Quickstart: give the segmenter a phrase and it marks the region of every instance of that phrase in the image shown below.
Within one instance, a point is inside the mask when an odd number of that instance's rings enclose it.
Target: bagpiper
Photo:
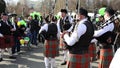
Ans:
[[[58,28],[60,32],[60,35],[66,30],[70,32],[71,30],[72,32],[73,26],[73,21],[72,17],[68,15],[68,11],[65,9],[61,9],[61,17],[58,21],[57,26],[58,24]],[[67,62],[67,56],[68,50],[64,48],[63,38],[61,36],[60,38],[60,46],[63,50],[64,58],[62,63],[61,64],[61,65],[65,65]]]
[[[44,53],[45,59],[44,57],[45,67],[48,68],[49,68],[49,62],[51,64],[51,68],[55,68],[56,66],[55,61],[55,57],[59,56],[59,40],[58,42],[59,35],[57,23],[57,18],[54,16],[53,15],[51,22],[43,25],[40,30],[39,33],[43,33],[44,37],[45,37],[44,48]]]
[[[1,16],[2,20],[1,18],[0,25],[0,47],[1,51],[0,56],[0,61],[4,60],[3,59],[3,57],[4,49],[7,48],[10,55],[10,57],[8,58],[15,59],[16,57],[12,55],[12,50],[11,49],[14,44],[14,39],[12,33],[14,30],[15,32],[15,29],[13,25],[12,26],[10,21],[8,21],[8,15],[5,13],[4,12]]]
[[[98,68],[109,68],[110,63],[113,57],[112,43],[113,37],[112,39],[113,34],[112,36],[115,27],[114,24],[114,22],[110,20],[111,16],[113,16],[115,12],[112,8],[108,7],[105,9],[105,11],[104,18],[106,22],[104,23],[107,24],[107,25],[98,30],[95,31],[94,36],[95,37],[99,37],[97,39],[100,43],[101,48],[100,51],[100,60]]]
[[[90,68],[90,58],[88,50],[90,42],[92,39],[94,33],[94,29],[92,24],[88,16],[88,13],[86,9],[82,8],[80,8],[78,16],[78,18],[80,21],[76,23],[73,33],[72,33],[70,37],[68,32],[64,33],[63,38],[64,36],[64,40],[66,44],[69,51],[69,59],[67,64],[67,68]]]

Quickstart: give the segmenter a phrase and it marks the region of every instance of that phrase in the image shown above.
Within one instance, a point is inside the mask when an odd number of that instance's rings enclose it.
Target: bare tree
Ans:
[[[115,0],[117,1],[112,0],[111,3],[112,7],[116,10],[120,10],[120,0]]]
[[[115,0],[80,0],[80,7],[86,8],[89,12],[93,12],[97,7],[99,9],[100,8],[104,5],[109,6],[111,6],[115,9],[119,9],[120,11],[120,3],[119,5],[120,1],[118,0],[113,1]],[[14,11],[18,14],[20,14],[18,15],[22,14],[23,11],[23,14],[30,14],[28,13],[30,6],[27,5],[29,4],[27,4],[29,0],[20,0],[20,2],[15,6],[8,4],[7,3],[7,8],[9,11],[9,12],[13,13]],[[35,10],[40,11],[42,15],[44,14],[48,14],[52,12],[53,4],[54,4],[54,0],[45,0],[41,2],[37,2],[35,3],[36,7],[35,5]],[[66,7],[66,3],[64,2],[67,0],[57,0],[57,1],[54,7],[55,7],[54,10],[54,12],[55,14],[59,12],[61,9]],[[77,0],[68,0],[68,10],[75,11],[76,10]],[[5,3],[1,3],[3,0],[0,0],[0,2],[0,8],[2,4],[3,4]],[[4,8],[0,9],[3,10],[3,9]],[[4,7],[6,7],[5,5]]]

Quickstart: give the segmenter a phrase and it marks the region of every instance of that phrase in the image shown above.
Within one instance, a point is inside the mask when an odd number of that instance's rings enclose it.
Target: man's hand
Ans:
[[[11,31],[16,31],[16,29],[12,28]]]
[[[61,38],[63,38],[65,34],[70,33],[67,31],[63,31],[62,35],[61,33]]]

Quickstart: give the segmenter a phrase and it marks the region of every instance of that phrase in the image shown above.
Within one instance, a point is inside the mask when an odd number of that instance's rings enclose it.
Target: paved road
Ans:
[[[25,47],[21,49],[23,50],[22,51],[20,55],[17,55],[17,59],[15,60],[8,59],[8,53],[5,53],[4,60],[5,61],[0,62],[0,68],[45,68],[44,62],[44,58],[42,53],[43,49],[42,45],[43,46],[42,44],[37,47],[39,48],[33,48],[29,50]],[[60,63],[62,62],[63,56],[61,50],[60,52],[60,56],[56,58],[56,62],[57,68],[65,68],[65,66],[61,66]],[[99,61],[96,61],[91,64],[92,66],[92,68],[97,68],[98,62]]]

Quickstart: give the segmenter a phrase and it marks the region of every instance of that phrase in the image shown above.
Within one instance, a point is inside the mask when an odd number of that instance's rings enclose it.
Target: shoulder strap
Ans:
[[[64,24],[62,18],[61,18],[59,22],[59,24],[61,32],[63,32],[63,26]]]
[[[69,18],[69,16],[67,16],[65,20],[65,25],[66,23],[69,24],[70,23]]]

